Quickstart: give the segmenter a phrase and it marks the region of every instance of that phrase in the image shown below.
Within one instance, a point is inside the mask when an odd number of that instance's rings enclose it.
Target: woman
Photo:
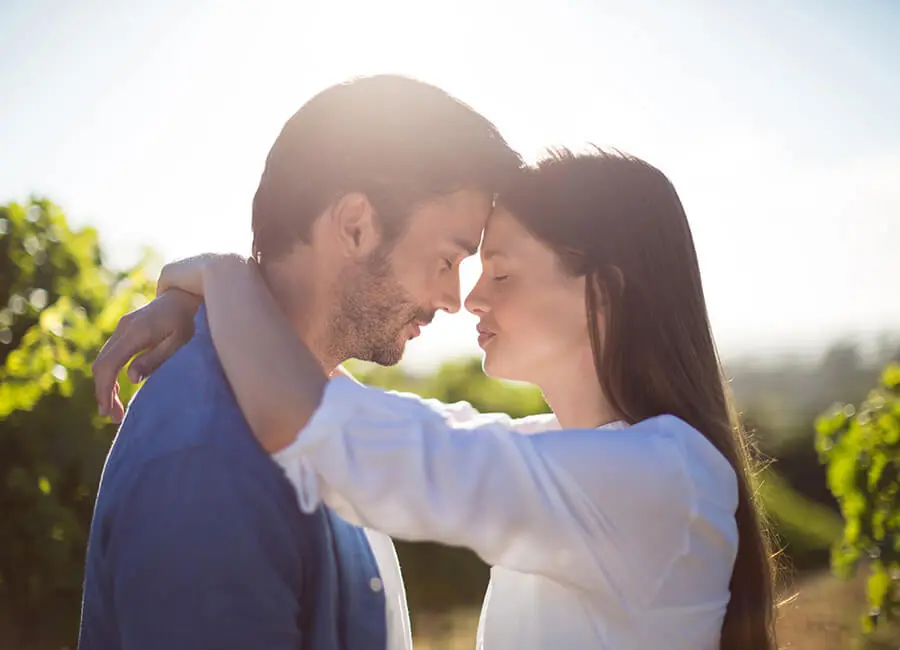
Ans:
[[[283,324],[252,263],[210,255],[166,267],[159,289],[177,288],[204,296],[214,343],[251,428],[296,485],[305,510],[323,501],[349,520],[401,538],[468,546],[494,567],[478,633],[484,648],[622,648],[774,649],[772,576],[768,543],[753,498],[749,455],[729,405],[708,321],[696,255],[687,219],[674,188],[661,172],[637,158],[603,153],[577,156],[562,151],[542,162],[500,197],[486,228],[481,253],[484,271],[465,306],[476,315],[486,374],[538,384],[559,422],[478,415],[464,404],[451,406],[362,387],[347,378],[310,380],[311,357]]]

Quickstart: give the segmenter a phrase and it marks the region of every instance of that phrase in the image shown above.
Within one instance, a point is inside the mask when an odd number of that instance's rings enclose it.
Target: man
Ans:
[[[393,547],[387,539],[350,525],[323,507],[305,515],[297,506],[297,497],[283,473],[253,438],[219,365],[202,307],[190,342],[152,374],[132,402],[109,455],[95,509],[88,551],[80,642],[80,649],[323,648],[407,648],[410,643],[406,604]],[[441,309],[451,312],[460,309],[458,263],[476,249],[496,191],[521,163],[489,121],[437,88],[400,76],[375,76],[331,87],[310,100],[288,121],[271,150],[253,204],[253,253],[282,312],[328,373],[351,356],[387,365],[399,361],[406,342]],[[115,382],[117,350],[105,349],[94,366],[102,413],[121,418],[121,403],[101,397]],[[190,333],[171,331],[168,342],[134,361],[131,376],[146,376]],[[164,297],[193,312],[198,306],[188,294],[168,291]],[[147,319],[124,319],[120,327],[148,327]]]

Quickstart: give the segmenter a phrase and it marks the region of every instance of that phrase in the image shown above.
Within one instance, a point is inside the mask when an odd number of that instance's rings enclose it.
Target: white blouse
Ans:
[[[726,460],[698,431],[674,416],[659,416],[628,427],[621,422],[596,429],[561,429],[550,415],[514,420],[502,414],[481,415],[465,403],[447,405],[408,394],[384,392],[339,376],[329,382],[319,409],[294,443],[274,456],[297,489],[302,509],[312,511],[322,500],[349,521],[406,540],[428,540],[472,549],[493,568],[478,630],[477,647],[487,650],[587,649],[632,650],[717,650],[738,541],[735,513],[738,499],[736,475]]]

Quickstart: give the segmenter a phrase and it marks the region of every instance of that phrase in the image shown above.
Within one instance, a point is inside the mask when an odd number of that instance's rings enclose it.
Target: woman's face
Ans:
[[[505,209],[498,207],[487,222],[481,249],[483,273],[465,303],[467,309],[478,317],[479,346],[484,350],[484,369],[487,375],[505,379],[542,384],[542,379],[580,367],[592,359],[585,304],[585,277],[572,277],[564,271],[556,254],[527,230]]]

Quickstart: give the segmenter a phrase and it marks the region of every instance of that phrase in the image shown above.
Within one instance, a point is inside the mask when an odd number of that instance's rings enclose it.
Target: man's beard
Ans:
[[[337,359],[354,358],[373,362],[383,366],[393,366],[401,360],[406,341],[399,338],[402,329],[413,323],[428,323],[433,319],[434,311],[424,310],[416,304],[396,279],[387,256],[387,251],[376,251],[359,267],[347,272],[341,281],[341,294],[336,313],[332,319],[329,337]]]

